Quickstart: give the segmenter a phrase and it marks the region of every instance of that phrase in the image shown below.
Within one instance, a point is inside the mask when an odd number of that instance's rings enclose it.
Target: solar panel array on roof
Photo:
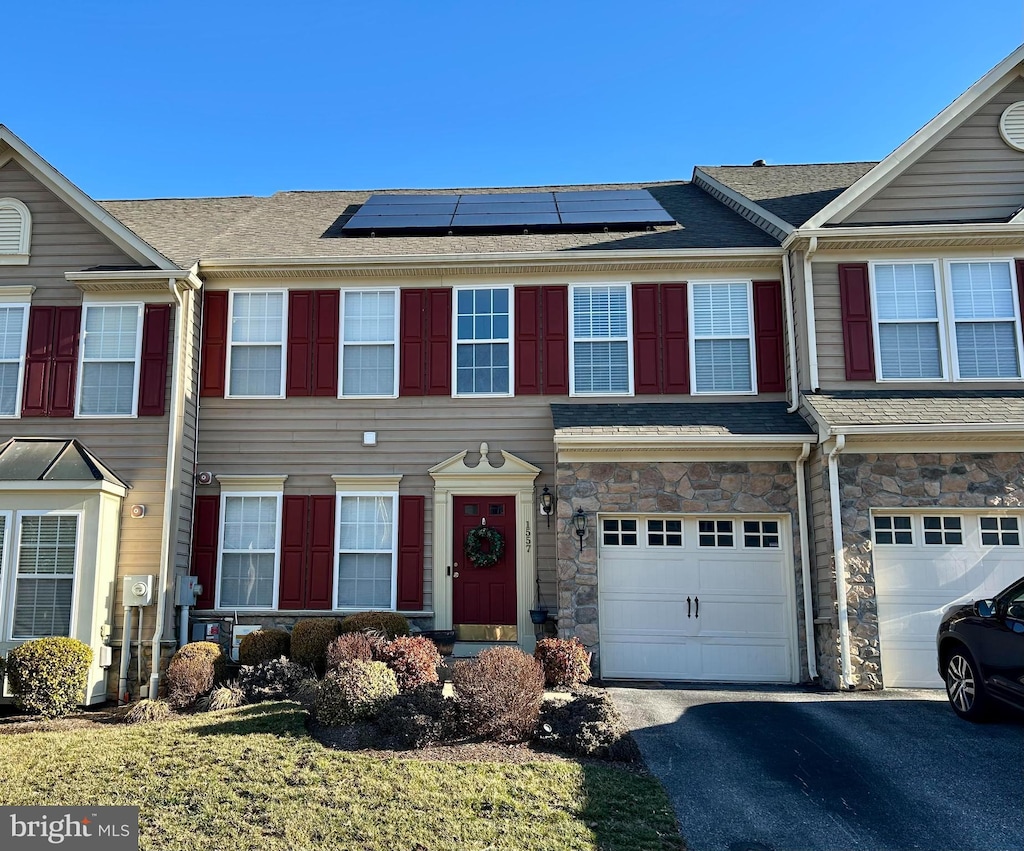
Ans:
[[[676,224],[674,220],[645,189],[628,190],[604,190],[443,195],[407,194],[377,194],[370,197],[342,228],[342,233],[351,236],[385,235],[445,232],[450,233],[482,232],[493,233],[583,231],[605,228],[612,230],[632,230]]]

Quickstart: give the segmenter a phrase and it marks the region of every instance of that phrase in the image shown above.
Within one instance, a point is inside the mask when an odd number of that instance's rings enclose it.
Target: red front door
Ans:
[[[453,583],[453,624],[515,625],[517,621],[515,576],[516,556],[515,498],[510,496],[494,497],[455,496],[454,500],[453,543],[454,564]],[[481,525],[500,533],[504,541],[504,550],[500,559],[492,566],[478,567],[466,555],[465,544],[468,533]]]

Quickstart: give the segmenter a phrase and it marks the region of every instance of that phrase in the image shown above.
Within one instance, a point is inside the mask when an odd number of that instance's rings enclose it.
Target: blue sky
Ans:
[[[4,65],[9,75],[0,100],[0,120],[94,198],[256,194],[292,189],[482,186],[676,179],[689,177],[694,164],[774,163],[876,159],[888,153],[1024,40],[1021,0],[986,0],[969,11],[963,0],[757,3],[739,0],[709,2],[444,2],[236,2],[229,0],[118,3],[53,0],[4,8]]]

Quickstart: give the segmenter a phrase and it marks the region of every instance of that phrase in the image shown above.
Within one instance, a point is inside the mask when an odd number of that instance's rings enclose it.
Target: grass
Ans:
[[[445,849],[531,851],[590,849],[605,851],[673,851],[682,848],[671,806],[656,780],[626,771],[588,764],[545,762],[521,764],[449,763],[378,759],[328,750],[307,735],[304,712],[294,703],[274,703],[192,716],[162,723],[0,736],[0,805],[139,805],[142,849],[165,851],[204,848],[260,851],[322,849],[441,851]]]

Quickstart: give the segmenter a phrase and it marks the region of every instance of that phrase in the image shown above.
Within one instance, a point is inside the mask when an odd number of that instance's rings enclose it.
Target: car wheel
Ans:
[[[968,651],[964,648],[956,648],[947,660],[945,681],[947,696],[954,711],[962,718],[972,721],[981,721],[987,712],[988,703],[977,665]]]

